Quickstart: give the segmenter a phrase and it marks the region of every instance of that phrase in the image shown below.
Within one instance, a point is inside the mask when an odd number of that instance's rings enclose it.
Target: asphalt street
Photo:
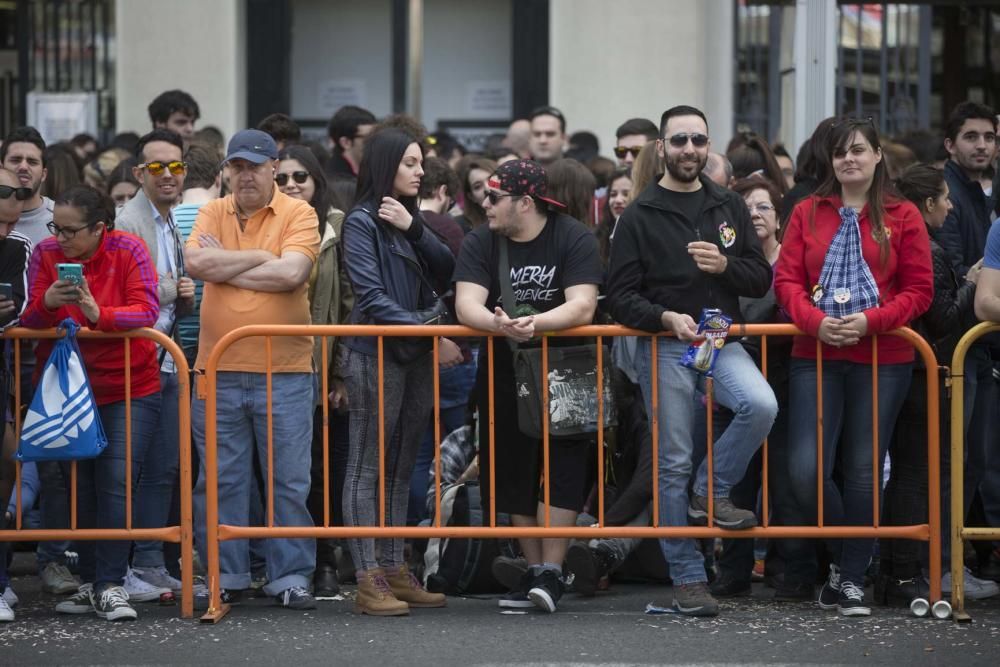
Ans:
[[[756,584],[752,598],[723,602],[719,618],[695,619],[672,615],[653,616],[644,613],[647,603],[670,604],[669,587],[620,584],[590,600],[567,594],[556,614],[502,612],[492,599],[450,598],[447,609],[413,610],[410,617],[376,619],[352,614],[349,587],[343,601],[323,601],[316,611],[296,612],[275,607],[269,599],[253,599],[236,608],[219,624],[209,625],[179,618],[177,608],[151,603],[136,604],[141,618],[129,623],[110,623],[93,616],[59,616],[52,610],[58,598],[40,593],[37,578],[26,575],[24,554],[20,554],[14,585],[21,599],[15,623],[0,624],[0,662],[4,665],[166,664],[187,665],[267,664],[288,667],[317,664],[352,665],[651,664],[738,664],[997,665],[1000,661],[1000,600],[971,603],[972,624],[913,618],[907,610],[876,607],[870,619],[845,619],[807,603],[781,605],[770,600],[773,591]]]

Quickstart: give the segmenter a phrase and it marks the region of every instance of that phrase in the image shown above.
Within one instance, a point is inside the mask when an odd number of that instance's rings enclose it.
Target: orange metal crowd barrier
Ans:
[[[246,527],[218,524],[216,385],[219,365],[228,348],[237,341],[252,337],[264,337],[267,362],[268,411],[271,415],[271,338],[278,336],[378,336],[379,415],[383,414],[384,337],[413,336],[434,336],[433,363],[438,366],[438,337],[482,337],[484,333],[461,326],[379,326],[375,325],[275,326],[258,325],[239,328],[224,336],[213,349],[206,366],[206,445],[205,450],[207,535],[206,544],[208,580],[211,600],[203,621],[218,622],[229,610],[220,600],[219,540],[258,538],[414,537],[465,538],[563,537],[588,538],[624,537],[641,538],[756,538],[902,538],[929,542],[931,603],[941,600],[938,383],[937,362],[929,345],[917,333],[905,328],[885,334],[903,338],[917,351],[927,369],[928,501],[928,523],[908,526],[881,526],[878,487],[880,479],[877,432],[873,444],[873,526],[827,526],[823,520],[822,391],[821,374],[817,381],[818,419],[817,524],[813,526],[770,526],[767,471],[768,441],[764,442],[762,527],[737,531],[714,528],[711,489],[713,452],[712,411],[708,410],[707,458],[709,469],[708,527],[659,527],[659,493],[653,492],[653,525],[648,527],[609,527],[604,525],[604,485],[598,484],[598,527],[552,527],[549,512],[549,437],[547,420],[543,424],[545,526],[533,527],[496,526],[495,487],[495,464],[493,380],[494,339],[488,336],[479,360],[488,364],[489,392],[489,433],[488,454],[491,463],[489,527],[441,526],[441,496],[439,394],[438,374],[434,373],[435,519],[431,527],[388,527],[385,522],[385,422],[379,419],[379,525],[368,527],[330,527],[329,468],[329,431],[323,428],[324,516],[323,526],[273,526],[273,468],[267,466],[267,525]],[[597,387],[603,386],[601,357],[604,337],[651,335],[619,326],[586,326],[550,334],[554,336],[597,337]],[[735,325],[730,332],[731,340],[745,336],[758,336],[762,338],[763,368],[766,374],[768,338],[801,334],[793,325]],[[651,425],[654,462],[658,460],[657,364],[652,363]],[[596,433],[598,479],[604,479],[603,426]],[[877,417],[878,393],[876,337],[872,337],[874,410]],[[548,405],[546,374],[548,337],[543,337],[543,404]],[[597,425],[603,425],[603,392],[599,391]],[[326,373],[320,373],[323,397],[329,393]],[[653,490],[658,489],[659,466],[653,465]],[[328,403],[322,400],[324,425],[329,420]],[[657,337],[652,336],[652,357],[655,363]],[[268,428],[268,460],[274,444]],[[323,366],[330,364],[324,339]],[[712,388],[709,380],[706,393],[711,402]]]
[[[956,621],[969,622],[971,618],[965,609],[965,599],[964,540],[1000,540],[1000,527],[969,527],[965,526],[964,503],[964,438],[964,372],[966,355],[970,347],[983,336],[992,332],[1000,331],[1000,323],[983,322],[965,333],[956,346],[952,360],[951,427],[951,550],[952,604]]]
[[[179,381],[179,453],[180,525],[159,528],[135,529],[132,524],[132,474],[131,392],[131,340],[135,338],[149,339],[161,346],[172,356],[180,378],[190,378],[188,363],[179,346],[165,334],[149,328],[138,329],[125,332],[107,333],[81,328],[76,335],[81,339],[122,340],[125,352],[126,452],[125,529],[82,529],[77,527],[77,463],[73,461],[70,467],[70,527],[66,529],[22,529],[21,462],[15,461],[14,491],[16,510],[13,529],[0,531],[0,542],[73,540],[154,540],[181,544],[181,615],[185,618],[193,618],[192,463],[191,459],[190,398],[189,381]],[[15,404],[14,417],[15,435],[19,437],[21,426],[21,409],[32,398],[22,396],[20,383],[21,359],[20,345],[13,345],[14,366],[12,372]],[[2,337],[11,340],[61,338],[64,334],[56,329],[43,330],[12,328],[3,332]],[[4,497],[3,507],[8,503]]]

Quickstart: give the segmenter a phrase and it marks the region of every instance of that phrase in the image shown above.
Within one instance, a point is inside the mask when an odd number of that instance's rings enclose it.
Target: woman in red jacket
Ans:
[[[52,328],[68,317],[83,327],[108,332],[154,326],[159,310],[155,269],[144,243],[134,236],[113,230],[114,204],[104,194],[88,186],[76,186],[56,198],[53,219],[48,227],[53,236],[41,242],[33,253],[28,271],[29,300],[20,322],[30,328]],[[123,528],[125,524],[125,424],[126,416],[124,343],[120,340],[79,340],[79,346],[108,441],[106,449],[95,459],[77,462],[78,522],[79,528]],[[77,593],[57,605],[56,611],[69,614],[95,613],[106,620],[128,620],[137,616],[122,585],[128,569],[129,541],[78,542],[80,573],[84,582]],[[145,339],[131,341],[131,454],[133,498],[146,445],[152,440],[158,419],[160,383],[155,344]],[[83,279],[82,285],[58,279],[57,263],[81,264]],[[42,340],[38,343],[36,381],[51,352],[54,341]]]
[[[917,207],[891,194],[877,131],[870,119],[842,121],[832,128],[828,140],[833,170],[814,195],[797,204],[786,229],[775,275],[775,289],[778,302],[805,335],[794,340],[790,373],[789,438],[788,482],[797,501],[799,526],[816,523],[817,437],[817,339],[822,343],[822,389],[824,524],[872,526],[873,462],[873,436],[877,433],[879,451],[877,476],[880,494],[882,461],[910,381],[914,352],[907,342],[891,335],[878,335],[906,325],[929,308],[933,294],[933,279],[928,234]],[[872,555],[874,539],[828,540],[832,566],[818,601],[824,609],[838,609],[843,616],[868,616],[871,610],[864,603],[864,576]],[[878,418],[873,424],[872,367],[874,346],[877,350],[878,382]],[[800,571],[786,571],[786,580],[799,585],[812,581],[816,570]],[[831,479],[835,466],[843,473],[842,491]],[[805,555],[811,547],[799,543],[793,552]]]

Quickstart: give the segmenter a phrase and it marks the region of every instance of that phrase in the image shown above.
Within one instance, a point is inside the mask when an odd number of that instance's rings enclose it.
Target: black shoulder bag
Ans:
[[[597,363],[597,343],[574,346],[548,346],[548,390],[549,436],[555,438],[573,438],[597,433],[598,428]],[[544,409],[542,405],[542,351],[540,347],[521,348],[511,340],[507,339],[512,351],[515,380],[519,430],[529,437],[541,438]],[[507,237],[497,235],[499,246],[499,279],[504,311],[513,319],[516,306],[510,274]],[[603,363],[604,429],[617,426],[617,411],[612,392],[612,367],[609,354],[603,354]]]

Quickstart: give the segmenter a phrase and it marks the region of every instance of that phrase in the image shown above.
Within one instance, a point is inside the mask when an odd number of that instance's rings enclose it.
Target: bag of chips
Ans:
[[[721,310],[705,308],[702,313],[697,332],[705,338],[692,343],[682,357],[679,364],[710,377],[714,368],[716,358],[724,345],[733,319],[724,315]]]

